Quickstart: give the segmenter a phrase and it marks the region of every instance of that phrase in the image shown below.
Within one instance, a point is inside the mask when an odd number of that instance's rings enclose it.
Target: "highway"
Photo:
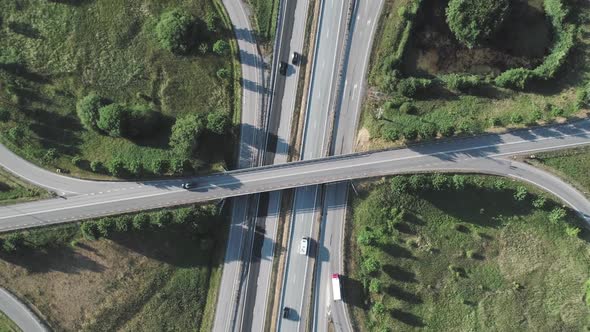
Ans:
[[[108,192],[84,194],[64,199],[52,199],[0,207],[0,231],[4,231],[41,226],[127,212],[208,201],[224,198],[297,187],[355,179],[432,170],[460,170],[463,163],[475,159],[491,159],[518,154],[527,154],[590,144],[590,120],[585,119],[573,123],[513,131],[505,134],[492,134],[431,142],[406,148],[339,156],[233,171],[189,179],[198,183],[194,190],[186,191],[179,186],[188,179],[176,180],[138,182],[132,187]]]
[[[288,158],[290,137],[292,129],[293,115],[295,110],[297,91],[300,73],[300,65],[291,64],[291,53],[296,52],[301,54],[303,49],[309,1],[305,0],[283,0],[280,5],[279,26],[277,37],[273,71],[274,76],[267,131],[267,140],[264,153],[264,165],[287,163]],[[271,286],[270,282],[274,257],[274,248],[281,204],[281,191],[268,192],[268,199],[264,199],[257,214],[256,231],[251,250],[253,250],[246,283],[247,287],[242,294],[247,299],[244,303],[241,330],[250,331],[264,331],[267,313]],[[276,66],[281,61],[288,62],[288,68],[285,76],[279,74]]]
[[[383,0],[357,0],[352,16],[350,28],[350,41],[344,55],[344,77],[335,110],[335,120],[332,144],[330,148],[330,155],[337,155],[354,152],[354,146],[356,129],[361,112],[361,104],[364,97],[365,82],[375,33],[383,6]],[[331,291],[330,280],[333,273],[343,274],[344,270],[343,257],[343,241],[346,221],[348,182],[324,186],[325,191],[318,244],[317,266],[315,280],[313,330],[318,331],[328,331],[328,325],[331,320],[335,331],[352,331],[347,309],[344,301],[334,302]]]
[[[264,75],[263,64],[248,16],[242,1],[222,0],[233,25],[233,29],[238,45],[241,66],[242,104],[240,109],[241,113],[240,139],[237,166],[241,168],[256,166],[260,157],[259,150],[265,137],[261,128],[263,127],[262,102],[264,94]],[[248,233],[248,208],[252,203],[250,197],[238,197],[231,202],[231,220],[223,270],[217,302],[216,313],[213,325],[213,331],[229,331],[233,329],[237,312],[228,309],[237,307],[242,268],[242,245]]]
[[[305,118],[300,159],[305,160],[324,157],[327,152],[331,127],[331,110],[333,105],[338,78],[339,60],[342,56],[344,47],[344,38],[349,1],[321,0],[321,6],[314,55],[312,62],[312,76],[309,88],[309,96]],[[277,326],[277,331],[301,331],[306,330],[307,315],[311,297],[311,287],[313,267],[312,262],[309,258],[314,256],[315,241],[310,241],[309,252],[306,256],[298,253],[302,237],[312,238],[314,221],[321,205],[321,188],[314,186],[296,189],[292,217],[289,223],[289,235],[285,268],[283,274],[283,283],[280,308],[289,307],[293,312],[285,319],[281,314]]]

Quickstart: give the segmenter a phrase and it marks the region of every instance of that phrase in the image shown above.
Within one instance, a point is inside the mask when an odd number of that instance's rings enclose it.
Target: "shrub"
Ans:
[[[522,186],[518,186],[515,191],[514,194],[514,199],[518,201],[522,201],[525,200],[528,194],[526,187]]]
[[[445,83],[446,87],[452,90],[459,91],[465,91],[471,88],[477,87],[481,85],[482,83],[481,79],[475,75],[464,75],[453,73],[452,74],[444,75],[439,78]]]
[[[12,233],[5,237],[2,242],[2,249],[3,251],[8,253],[12,253],[18,250],[19,249],[24,247],[24,245],[25,239],[22,233]]]
[[[399,195],[403,194],[403,193],[407,192],[408,186],[408,179],[404,176],[394,176],[390,181],[390,189],[394,194]]]
[[[52,148],[48,149],[42,159],[45,164],[48,164],[54,162],[58,157],[58,153],[56,149],[55,148]]]
[[[419,136],[423,139],[428,139],[436,137],[437,133],[437,128],[435,124],[430,122],[422,122],[418,130],[419,132]]]
[[[448,177],[445,175],[440,173],[436,173],[432,178],[432,185],[433,189],[438,190],[443,190],[447,189],[449,184]]]
[[[227,55],[230,49],[229,44],[224,40],[217,40],[213,45],[213,52],[217,53],[219,55]]]
[[[162,175],[166,173],[168,171],[169,165],[168,161],[163,159],[154,159],[152,163],[152,170],[154,174],[158,175]]]
[[[577,227],[568,225],[566,225],[566,234],[571,237],[578,237],[578,236],[581,231],[581,229]]]
[[[172,128],[172,131],[169,144],[174,151],[178,156],[190,158],[197,145],[199,137],[205,125],[201,117],[197,115],[189,115],[182,118],[177,119],[176,122]]]
[[[78,101],[76,105],[76,109],[78,117],[85,128],[89,130],[97,130],[97,123],[99,119],[99,110],[103,105],[102,98],[95,93],[91,93],[86,96]]]
[[[171,211],[165,210],[160,210],[155,216],[152,223],[158,227],[161,228],[163,227],[171,224],[174,218],[174,216]]]
[[[381,128],[381,136],[385,139],[390,141],[394,141],[398,140],[401,136],[401,134],[397,127],[394,125],[386,125]]]
[[[509,69],[498,76],[495,80],[495,84],[501,87],[508,88],[518,89],[523,90],[527,87],[530,81],[536,78],[536,76],[533,71],[523,68],[517,68],[513,69]]]
[[[370,246],[374,245],[376,241],[376,237],[375,234],[368,229],[364,229],[359,232],[359,233],[357,237],[357,243],[363,246]]]
[[[126,111],[121,104],[110,104],[99,109],[99,118],[97,122],[97,127],[108,135],[112,137],[121,137],[123,134],[123,125],[125,121],[125,115]]]
[[[99,173],[103,171],[104,167],[102,163],[103,162],[97,161],[93,161],[90,163],[90,167],[91,171],[96,172],[94,173]]]
[[[550,212],[549,217],[549,221],[554,224],[557,223],[565,218],[566,214],[567,214],[565,209],[561,208],[555,208]]]
[[[18,125],[14,127],[13,127],[8,130],[8,135],[13,141],[18,142],[23,140],[25,133],[25,129],[22,125]]]
[[[229,117],[227,113],[222,111],[216,111],[210,112],[207,116],[207,129],[212,133],[220,135],[224,134],[228,127],[230,122]]]
[[[411,77],[404,79],[400,80],[396,88],[398,92],[403,96],[408,97],[414,97],[418,93],[422,92],[427,89],[431,87],[433,83],[433,81],[429,79]]]
[[[136,230],[142,230],[146,229],[149,224],[151,223],[149,214],[139,213],[141,214],[137,214],[133,217],[132,224],[133,228]]]
[[[501,26],[508,14],[510,1],[508,0],[450,0],[446,12],[446,20],[450,29],[458,40],[471,49],[492,37]]]
[[[590,279],[588,279],[585,284],[585,292],[584,297],[586,305],[590,308]]]
[[[125,166],[124,162],[120,159],[119,158],[115,158],[110,160],[107,166],[108,170],[110,174],[116,177],[119,177],[123,175],[125,171]]]
[[[83,237],[90,240],[96,240],[99,236],[98,228],[95,222],[91,222],[87,221],[88,222],[83,222],[80,227]]]
[[[371,311],[374,316],[381,316],[385,314],[386,310],[386,309],[382,302],[381,301],[377,301],[379,302],[374,303],[372,307],[371,306]]]
[[[366,275],[373,275],[377,273],[381,268],[381,265],[379,261],[373,257],[370,257],[366,259],[361,263],[361,267],[363,271]]]
[[[185,11],[178,9],[173,9],[162,14],[159,21],[156,26],[156,35],[161,47],[174,53],[186,53],[192,44],[192,30],[194,23],[193,17]]]
[[[413,103],[409,102],[405,102],[399,107],[399,111],[402,113],[407,114],[415,114],[417,110],[417,108]]]
[[[381,291],[382,283],[379,279],[375,278],[373,278],[370,280],[369,287],[369,292],[373,294],[376,294],[380,292]]]
[[[216,75],[219,79],[224,80],[225,80],[229,79],[230,75],[230,71],[226,68],[220,68],[216,73]]]
[[[466,180],[465,176],[457,174],[455,174],[454,176],[453,174],[452,180],[453,186],[455,190],[462,190],[464,189],[466,184]]]
[[[202,43],[198,46],[198,50],[200,54],[205,55],[209,50],[209,45],[208,47],[207,43]]]
[[[139,176],[143,175],[144,169],[143,163],[137,160],[132,160],[132,162],[131,160],[127,166],[128,170],[132,175]]]
[[[10,113],[7,109],[1,108],[0,109],[0,122],[5,122],[9,121],[11,116],[10,117]]]
[[[544,207],[546,204],[546,198],[543,196],[539,196],[535,199],[534,199],[532,203],[533,207],[540,209]]]
[[[77,167],[81,167],[80,166],[82,162],[82,161],[81,157],[77,156],[74,156],[71,161],[71,163]]]
[[[439,131],[442,136],[446,137],[450,137],[454,135],[456,130],[456,128],[453,124],[449,123],[444,123],[446,124],[441,124],[439,127]]]

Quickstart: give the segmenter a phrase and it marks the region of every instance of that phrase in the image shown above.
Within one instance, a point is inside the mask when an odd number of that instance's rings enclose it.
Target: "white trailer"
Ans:
[[[341,297],[341,293],[340,278],[339,274],[333,274],[332,277],[332,289],[333,297],[334,301],[338,301],[342,299]]]

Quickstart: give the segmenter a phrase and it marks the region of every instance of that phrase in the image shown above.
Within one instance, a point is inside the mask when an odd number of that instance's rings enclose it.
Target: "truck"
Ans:
[[[341,296],[340,276],[336,273],[337,274],[332,274],[332,289],[333,297],[334,301],[338,301],[342,299]]]

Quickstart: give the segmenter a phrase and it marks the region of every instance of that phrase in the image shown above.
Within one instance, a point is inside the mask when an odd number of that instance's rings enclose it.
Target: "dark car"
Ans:
[[[295,52],[293,52],[292,55],[291,60],[293,65],[298,65],[300,62],[300,58],[301,58],[299,53]]]
[[[284,307],[283,310],[283,318],[288,318],[290,314],[290,308],[288,307]]]
[[[189,189],[193,188],[195,185],[195,183],[191,182],[186,182],[181,185],[181,187],[188,190]]]
[[[287,72],[288,64],[286,62],[282,61],[281,61],[279,65],[279,73],[284,76],[288,73]]]

